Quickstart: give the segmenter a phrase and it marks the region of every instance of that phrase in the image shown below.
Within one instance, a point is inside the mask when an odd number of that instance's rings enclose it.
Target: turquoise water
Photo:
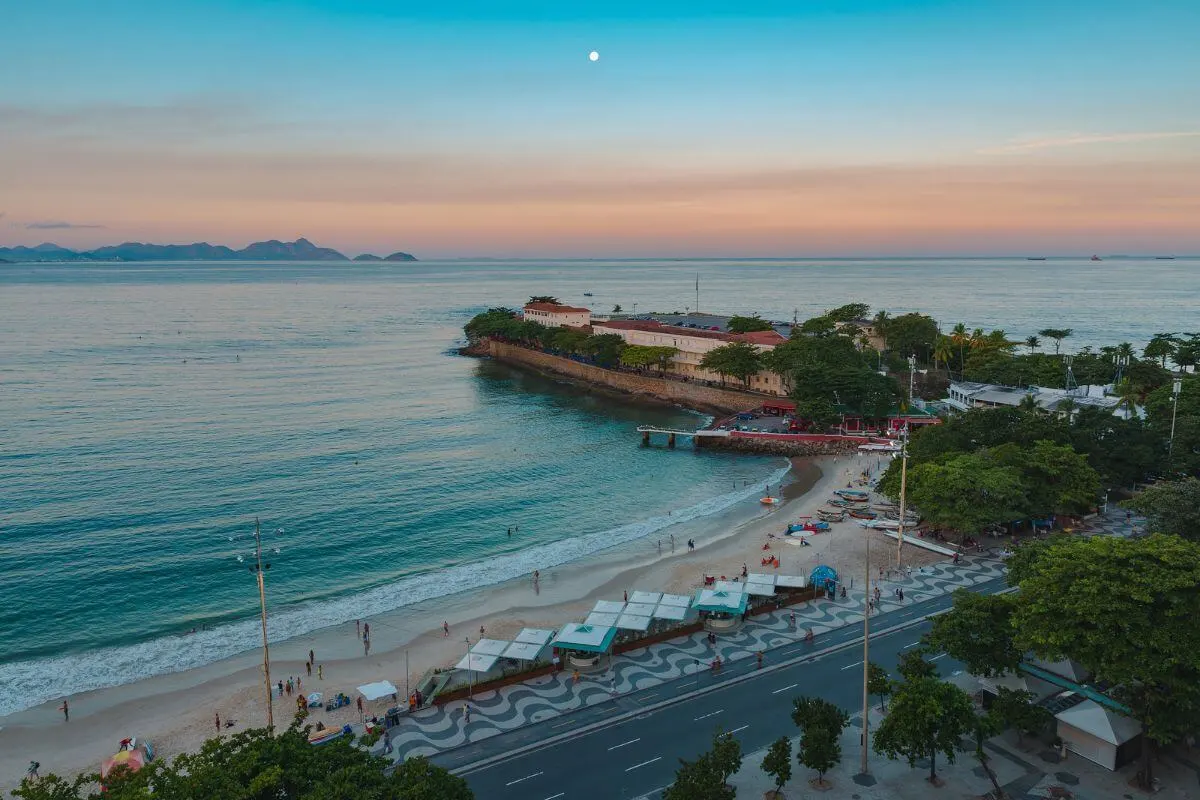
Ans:
[[[780,480],[781,461],[639,448],[635,425],[691,426],[698,418],[687,412],[590,397],[549,380],[453,354],[464,320],[489,305],[516,305],[533,293],[553,293],[568,302],[665,311],[694,305],[694,280],[700,274],[702,309],[801,318],[854,299],[896,311],[920,309],[950,324],[1004,328],[1015,337],[1049,325],[1075,328],[1075,343],[1143,342],[1156,331],[1197,329],[1198,261],[1024,262],[1000,261],[427,263],[408,265],[251,264],[23,265],[0,268],[0,641],[0,714],[58,695],[201,664],[253,647],[256,594],[246,563],[255,516],[261,518],[269,552],[274,639],[544,569],[755,498],[755,488],[730,492],[734,484]]]

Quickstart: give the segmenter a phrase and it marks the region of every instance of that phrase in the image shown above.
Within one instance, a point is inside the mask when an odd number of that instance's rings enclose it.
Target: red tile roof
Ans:
[[[786,338],[775,331],[767,331],[739,334],[666,325],[653,320],[612,320],[610,321],[593,323],[593,327],[607,327],[622,330],[639,330],[681,336],[687,336],[733,342],[738,341],[761,345],[773,346],[785,342]]]
[[[552,312],[590,312],[590,309],[542,302],[530,303],[524,306],[524,310],[532,310]]]

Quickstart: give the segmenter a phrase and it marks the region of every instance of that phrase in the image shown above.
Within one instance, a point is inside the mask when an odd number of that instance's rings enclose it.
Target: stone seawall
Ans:
[[[855,437],[839,438],[831,437],[819,440],[785,440],[781,438],[747,437],[732,436],[728,437],[706,437],[698,438],[697,445],[706,449],[785,456],[812,456],[854,453],[867,440]]]
[[[760,406],[768,396],[649,376],[614,371],[502,342],[488,341],[486,354],[499,361],[520,365],[558,377],[563,377],[588,387],[604,389],[672,404],[707,413],[722,414],[746,410]],[[478,348],[464,351],[468,354],[482,354]]]

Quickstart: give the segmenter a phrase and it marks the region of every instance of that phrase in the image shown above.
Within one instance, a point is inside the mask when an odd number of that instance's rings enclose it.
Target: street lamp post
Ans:
[[[871,598],[871,566],[869,552],[870,537],[868,532],[866,540],[865,575],[864,589],[865,593],[863,615],[863,711],[861,769],[863,775],[868,774],[869,722],[869,621]]]
[[[902,568],[902,550],[904,539],[906,516],[906,480],[908,453],[907,449],[909,434],[909,427],[906,421],[902,434],[901,452],[902,464],[901,485],[899,514],[899,523],[897,533],[897,569]]]
[[[268,730],[273,728],[273,704],[270,671],[269,648],[267,629],[267,615],[265,599],[265,571],[270,568],[270,563],[263,563],[259,519],[255,520],[255,564],[249,567],[250,571],[256,575],[258,589],[260,600],[260,612],[262,635],[263,663],[264,684],[266,691],[266,713]]]
[[[469,685],[469,699],[473,699],[473,667],[470,658],[470,638],[468,636],[464,638],[464,642],[466,649],[466,656],[468,665]]]
[[[1178,403],[1182,387],[1182,376],[1173,378],[1172,391],[1172,401],[1173,405],[1172,422],[1169,443],[1168,468],[1173,468],[1173,443],[1175,432]]]

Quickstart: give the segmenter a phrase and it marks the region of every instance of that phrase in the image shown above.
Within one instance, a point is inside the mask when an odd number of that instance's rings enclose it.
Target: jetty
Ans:
[[[644,425],[638,427],[637,431],[641,434],[643,446],[648,446],[651,442],[651,435],[665,435],[667,439],[667,445],[670,449],[675,447],[677,437],[691,437],[694,445],[698,438],[726,438],[730,436],[731,431],[711,430],[706,429],[689,431],[662,428],[655,426]]]

